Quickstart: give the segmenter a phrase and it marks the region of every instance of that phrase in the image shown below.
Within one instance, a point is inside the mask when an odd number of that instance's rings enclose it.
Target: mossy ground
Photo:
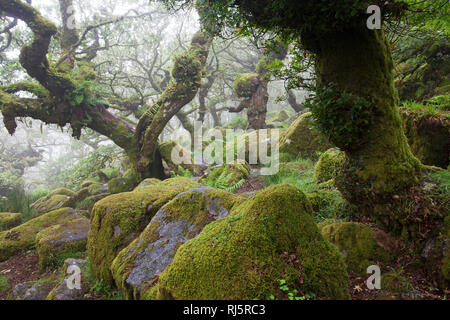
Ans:
[[[333,219],[335,220],[348,218],[354,214],[351,207],[342,197],[339,191],[335,188],[332,180],[325,184],[318,182],[314,172],[314,162],[310,159],[306,159],[299,157],[294,157],[288,154],[281,154],[279,157],[291,162],[284,162],[280,163],[279,171],[276,175],[262,177],[266,186],[282,184],[289,184],[295,186],[305,193],[312,205],[316,222],[320,222],[327,219]]]

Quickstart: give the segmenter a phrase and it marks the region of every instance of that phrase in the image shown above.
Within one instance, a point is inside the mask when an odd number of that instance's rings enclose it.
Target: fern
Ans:
[[[245,182],[245,179],[241,179],[241,180],[229,187],[224,190],[231,193],[232,193],[243,186]]]
[[[147,110],[144,114],[145,116],[149,117],[151,123],[153,120],[156,115],[160,109],[160,106],[161,105],[157,104],[152,107],[148,109]]]
[[[171,176],[174,177],[178,177],[193,178],[193,176],[192,172],[187,169],[185,169],[181,166],[177,166],[179,167],[177,169],[178,173],[171,171]]]
[[[241,179],[241,180],[235,183],[229,181],[232,179],[233,173],[231,173],[227,174],[226,170],[223,170],[221,174],[217,176],[218,171],[222,169],[223,168],[215,168],[210,174],[203,183],[208,186],[213,187],[217,189],[224,190],[228,192],[233,192],[241,187],[245,183],[245,179]]]

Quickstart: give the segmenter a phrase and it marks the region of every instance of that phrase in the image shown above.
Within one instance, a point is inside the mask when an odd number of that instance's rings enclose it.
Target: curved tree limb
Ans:
[[[139,152],[138,171],[144,173],[151,162],[156,149],[159,136],[170,119],[174,116],[188,103],[195,97],[200,87],[204,68],[206,64],[209,51],[212,41],[208,36],[201,32],[197,32],[193,37],[190,48],[182,55],[176,58],[172,72],[172,76],[169,85],[154,105],[150,107],[147,111],[141,118],[136,129],[136,138],[141,146]]]

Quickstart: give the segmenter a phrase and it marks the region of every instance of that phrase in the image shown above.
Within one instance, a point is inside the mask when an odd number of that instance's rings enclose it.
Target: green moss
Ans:
[[[335,219],[348,218],[351,213],[348,212],[348,208],[346,202],[338,191],[334,189],[335,190],[318,190],[312,193],[305,194],[312,205],[313,210],[315,214],[315,218],[316,222],[320,222],[327,219]]]
[[[381,277],[381,291],[379,295],[379,299],[383,299],[387,300],[392,299],[397,299],[409,294],[411,291],[411,283],[405,278],[399,274],[395,272],[388,273],[383,273]]]
[[[87,237],[89,229],[89,222],[85,217],[73,220],[50,227],[39,232],[36,237],[36,245],[39,258],[39,266],[42,272],[48,269],[54,269],[63,265],[64,261],[68,258],[79,258],[85,256],[86,251]]]
[[[81,201],[76,203],[76,209],[85,212],[84,216],[89,217],[95,203],[101,200],[109,195],[110,194],[97,194],[99,195],[90,196],[86,198]]]
[[[371,102],[360,96],[337,89],[334,83],[330,83],[325,87],[317,89],[314,98],[305,105],[312,110],[312,114],[318,127],[323,134],[328,137],[333,144],[345,150],[353,150],[359,148],[365,139],[366,132],[374,122],[374,107]]]
[[[160,275],[157,295],[158,299],[266,299],[277,290],[280,279],[286,279],[288,283],[294,287],[299,286],[298,278],[303,280],[300,286],[302,291],[314,293],[319,297],[334,299],[349,299],[348,278],[343,260],[336,248],[323,239],[313,220],[311,208],[304,194],[294,187],[286,185],[268,187],[232,210],[230,216],[207,225],[199,235],[179,248],[171,265]],[[150,292],[148,296],[153,297],[155,292]]]
[[[121,193],[110,196],[103,199],[96,203],[91,214],[91,225],[89,233],[88,246],[88,253],[94,273],[98,278],[103,279],[106,283],[111,284],[112,280],[110,269],[111,264],[116,255],[138,236],[147,225],[156,212],[166,203],[181,192],[197,187],[198,183],[186,178],[172,178],[157,184],[140,188],[133,192]]]
[[[71,221],[72,220],[82,218],[75,210],[68,208],[63,208],[48,213],[28,221],[25,223],[8,231],[0,232],[0,261],[4,261],[19,253],[36,247],[36,237],[38,233],[47,228],[52,226]]]
[[[268,123],[279,122],[283,122],[287,121],[290,117],[289,113],[285,110],[281,110],[278,114],[272,117],[268,120]]]
[[[60,208],[64,205],[65,207],[65,203],[71,197],[76,195],[76,193],[66,188],[60,188],[55,190],[46,196],[39,199],[31,205],[32,208],[37,210],[41,214],[55,210]]]
[[[167,203],[158,213],[137,239],[132,242],[129,246],[120,252],[113,262],[111,269],[116,285],[128,299],[138,299],[142,296],[148,296],[153,289],[152,281],[155,274],[161,272],[160,268],[164,268],[168,266],[180,245],[199,234],[204,226],[221,217],[227,216],[233,207],[243,202],[245,198],[223,191],[210,188],[201,187],[184,193]],[[156,251],[155,256],[151,254]],[[171,226],[169,231],[167,226]],[[172,248],[172,253],[168,252]]]
[[[295,157],[300,156],[315,159],[319,158],[317,152],[324,152],[332,147],[328,139],[319,132],[316,127],[311,113],[305,113],[299,117],[296,121],[294,121],[280,140],[280,152],[291,154]]]
[[[220,189],[226,190],[229,188],[233,189],[233,188],[242,184],[245,180],[249,179],[250,175],[250,168],[248,164],[235,163],[233,164],[228,164],[215,168],[206,170],[206,177],[200,181],[200,183]],[[233,190],[227,190],[230,191],[235,191]]]
[[[399,103],[393,80],[393,63],[389,44],[383,31],[356,28],[320,40],[316,67],[320,85],[324,90],[331,85],[331,94],[322,96],[316,117],[321,128],[342,151],[346,152],[347,158],[335,180],[335,184],[346,200],[358,207],[361,213],[371,217],[386,230],[398,232],[403,229],[412,205],[408,201],[397,201],[394,196],[408,197],[412,186],[416,185],[422,175],[422,166],[419,160],[413,156],[404,133],[401,116],[398,107]],[[339,101],[336,105],[333,104],[334,94]],[[368,64],[367,61],[377,61]],[[360,122],[361,127],[356,126]]]
[[[55,195],[63,195],[71,197],[71,196],[75,195],[75,192],[66,188],[60,188],[55,190],[48,195],[48,197],[51,197]]]
[[[161,180],[154,178],[148,178],[144,180],[133,190],[136,191],[137,191],[142,188],[149,186],[155,185],[160,183],[161,181]]]
[[[337,149],[333,148],[323,153],[314,168],[315,176],[319,182],[331,180],[335,176],[335,172],[344,164],[345,160],[345,153]]]
[[[11,289],[11,283],[9,279],[7,277],[0,275],[0,294],[2,294],[7,291]]]
[[[189,158],[191,155],[191,153],[176,142],[172,141],[168,141],[170,142],[165,142],[159,145],[159,150],[161,154],[162,159],[165,161],[171,172],[173,172],[176,174],[182,174],[180,167],[193,173],[197,170],[195,165],[191,164],[181,163],[183,164],[175,164],[172,160],[172,152],[175,147],[179,150],[184,150],[179,154]]]
[[[17,226],[22,222],[22,214],[18,213],[12,213],[0,212],[0,231],[3,231],[8,230]]]
[[[402,114],[405,125],[405,132],[410,146],[413,153],[423,164],[437,166],[442,168],[446,168],[450,162],[450,112],[433,109],[428,111],[424,105],[419,105],[415,108],[408,107],[402,108]]]
[[[331,180],[328,180],[324,182],[318,184],[318,188],[324,190],[332,189],[335,188],[334,179],[329,179]]]
[[[103,187],[103,184],[99,183],[94,183],[90,184],[87,188],[89,191],[90,195],[94,195],[98,194],[100,188]]]
[[[69,196],[63,195],[54,195],[49,198],[45,201],[40,201],[32,206],[32,208],[36,209],[40,214],[52,211],[58,209],[62,207],[66,207],[66,202],[71,199],[70,198]]]
[[[99,183],[95,181],[85,180],[87,181],[83,181],[80,186],[81,189],[87,188],[92,185],[95,184]]]
[[[379,262],[385,264],[390,263],[394,257],[391,246],[395,243],[388,235],[381,231],[376,231],[368,226],[359,223],[349,222],[341,222],[324,226],[321,230],[322,234],[332,243],[336,245],[345,257],[349,272],[354,272],[364,274],[368,266],[376,264]]]
[[[122,193],[123,192],[127,192],[131,191],[134,187],[135,186],[135,182],[127,179],[123,177],[119,177],[121,178],[117,178],[111,179],[108,183],[108,189],[109,193],[114,194]]]
[[[238,74],[234,82],[233,87],[234,92],[241,98],[250,98],[255,92],[259,84],[259,75],[256,73],[247,73],[243,74]]]

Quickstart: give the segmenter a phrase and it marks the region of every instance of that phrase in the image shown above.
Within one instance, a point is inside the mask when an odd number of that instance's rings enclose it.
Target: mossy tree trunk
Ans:
[[[155,154],[158,148],[158,138],[166,125],[182,108],[194,98],[201,86],[202,75],[206,64],[210,47],[212,42],[210,38],[201,32],[197,32],[193,37],[191,43],[191,47],[183,54],[177,57],[173,68],[171,81],[166,89],[158,100],[147,111],[141,118],[136,128],[136,137],[138,141],[139,149],[137,153],[137,170],[141,177],[146,177],[150,175],[149,169],[154,161]]]
[[[305,37],[305,44],[316,53],[317,61],[316,69],[318,81],[318,92],[313,111],[321,128],[330,138],[333,143],[347,153],[347,163],[336,180],[337,187],[351,203],[356,205],[365,213],[375,218],[377,222],[389,230],[403,230],[408,215],[407,204],[401,200],[412,186],[416,185],[421,175],[422,164],[413,156],[404,133],[402,120],[399,112],[397,92],[394,87],[393,72],[393,62],[389,45],[382,31],[363,28],[356,28],[340,33],[332,33],[318,41],[309,41]]]
[[[265,50],[262,57],[256,65],[256,73],[252,74],[241,74],[236,77],[234,90],[238,97],[243,98],[240,104],[237,108],[229,108],[229,112],[237,113],[247,109],[247,115],[249,127],[255,130],[267,128],[266,122],[267,108],[269,97],[268,88],[270,73],[267,66],[277,60],[281,61],[285,59],[289,50],[286,45],[281,42],[276,47],[270,50]]]
[[[289,36],[302,44],[304,48],[315,54],[318,91],[316,93],[316,101],[311,105],[313,113],[322,132],[329,136],[336,145],[345,151],[348,159],[345,167],[335,182],[346,198],[360,209],[362,213],[373,217],[388,230],[403,231],[413,226],[415,219],[410,217],[411,197],[411,188],[417,186],[422,174],[422,165],[412,154],[403,131],[403,126],[398,107],[398,99],[393,80],[393,63],[389,46],[382,30],[369,30],[366,23],[369,16],[366,12],[370,3],[364,0],[347,1],[343,2],[287,0],[237,0],[237,8],[244,19],[259,27]],[[383,15],[392,18],[401,16],[408,7],[404,2],[392,1],[388,2],[376,1]],[[212,6],[224,8],[225,1],[220,1]],[[235,17],[234,12],[230,9],[230,17]]]

